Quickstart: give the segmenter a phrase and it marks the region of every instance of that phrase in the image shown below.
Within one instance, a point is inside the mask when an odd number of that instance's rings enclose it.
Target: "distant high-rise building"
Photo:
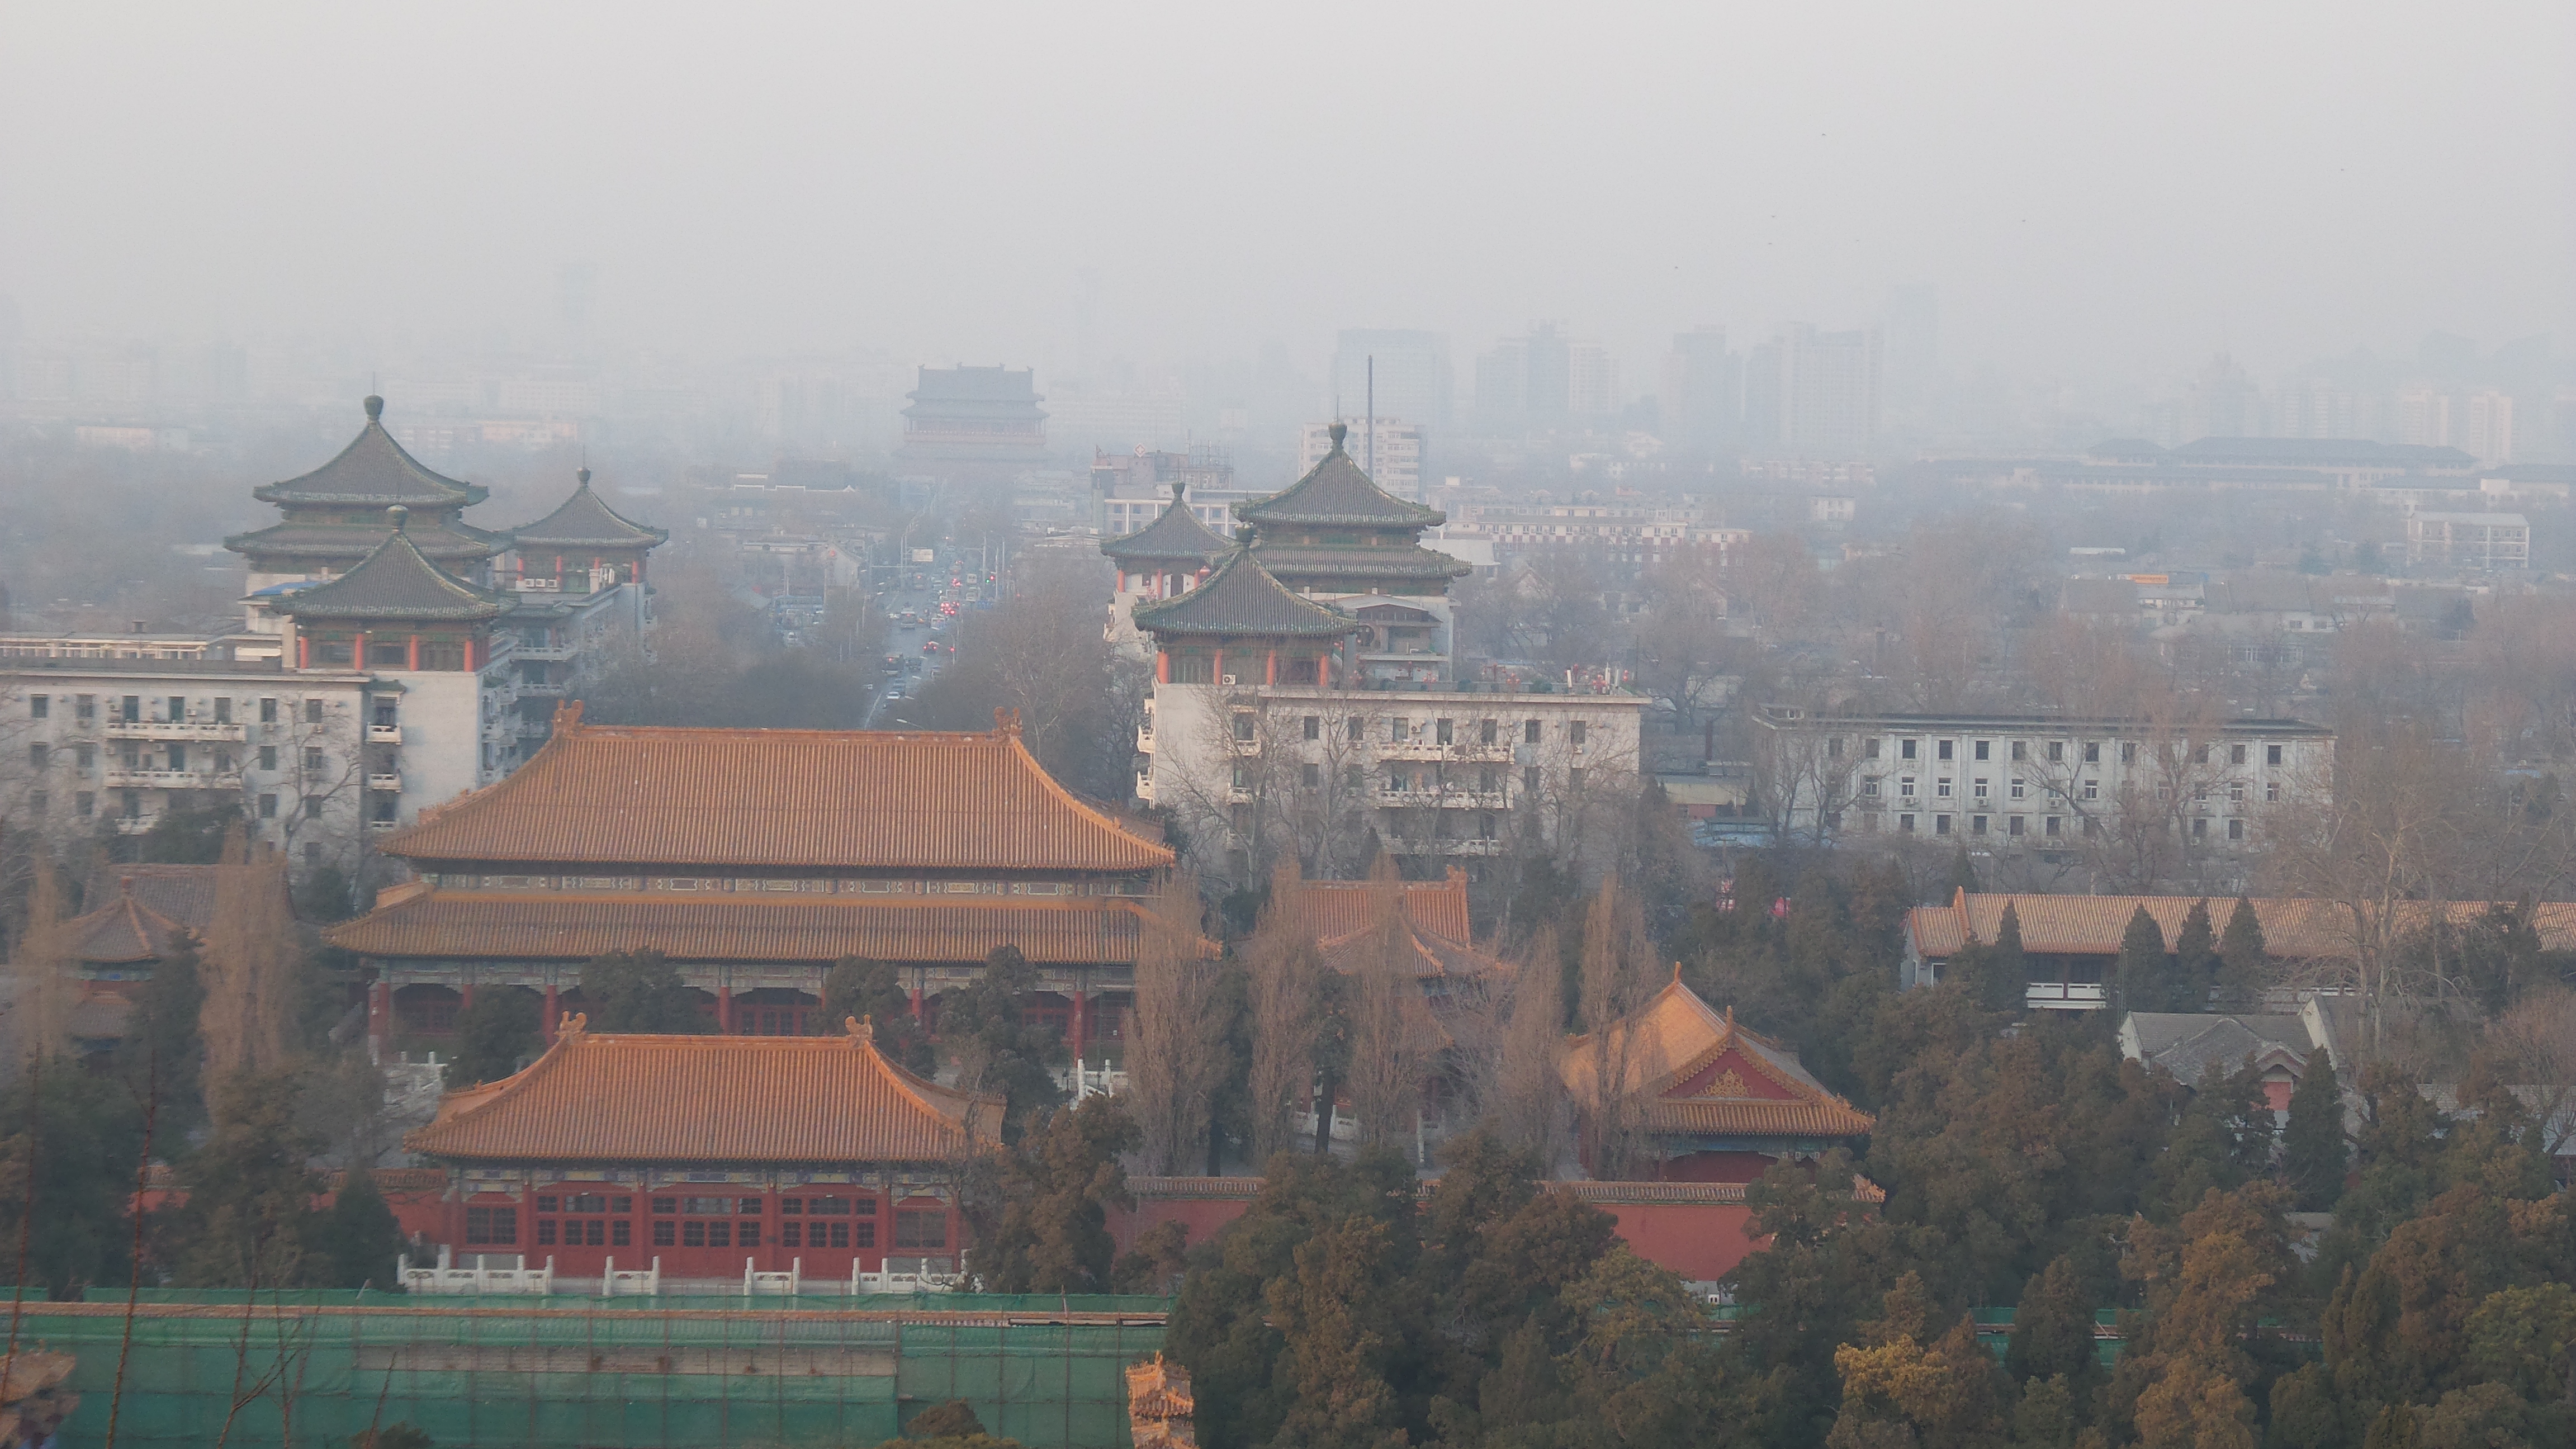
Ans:
[[[1369,408],[1371,362],[1374,358],[1374,396],[1376,415],[1408,418],[1435,433],[1448,427],[1453,413],[1454,385],[1446,336],[1437,332],[1381,329],[1345,329],[1340,332],[1334,361],[1332,385],[1342,414],[1351,420],[1363,417]],[[1301,474],[1314,460],[1301,464]]]
[[[1786,325],[1775,339],[1753,349],[1746,364],[1745,429],[1750,446],[1819,457],[1867,452],[1875,440],[1879,407],[1879,336],[1873,331],[1822,333],[1804,322]]]
[[[1688,451],[1713,452],[1735,446],[1739,436],[1742,416],[1743,370],[1741,358],[1728,349],[1726,330],[1719,326],[1703,326],[1675,335],[1672,348],[1663,362],[1661,408],[1666,443]]]
[[[1586,421],[1612,418],[1622,406],[1619,363],[1606,347],[1596,343],[1576,342],[1568,346],[1568,411],[1576,420]]]
[[[2419,383],[2398,393],[2398,439],[2401,443],[2458,447],[2482,462],[2492,464],[2514,460],[2514,400],[2510,394],[2491,389],[2474,392],[2457,392]]]
[[[1932,402],[1940,382],[1939,311],[1937,288],[1924,282],[1896,286],[1890,290],[1882,315],[1882,373],[1886,405],[1896,410],[1922,409]]]
[[[1574,346],[1552,323],[1538,322],[1523,337],[1506,339],[1478,359],[1476,409],[1480,426],[1495,433],[1545,432],[1566,426],[1574,401]],[[1597,377],[1598,362],[1587,361],[1587,385]]]

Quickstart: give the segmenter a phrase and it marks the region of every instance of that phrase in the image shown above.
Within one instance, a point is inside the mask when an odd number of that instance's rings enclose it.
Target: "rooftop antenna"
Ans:
[[[1366,359],[1366,415],[1368,432],[1366,445],[1367,471],[1373,481],[1376,477],[1374,411],[1374,357],[1371,353]]]

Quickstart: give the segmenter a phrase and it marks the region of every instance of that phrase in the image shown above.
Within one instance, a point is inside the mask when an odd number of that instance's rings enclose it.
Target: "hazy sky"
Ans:
[[[1867,322],[1891,282],[1939,284],[1949,361],[2160,374],[2228,342],[2259,371],[2359,345],[2404,351],[2432,327],[2496,341],[2545,330],[2575,349],[2576,4],[1689,5],[516,4],[136,6],[23,1],[0,8],[0,282],[35,335],[233,336],[545,335],[559,263],[595,262],[603,340],[704,354],[864,345],[923,360],[1027,361],[1069,354],[1078,273],[1098,270],[1103,350],[1151,363],[1249,355],[1274,338],[1316,363],[1339,326],[1422,326],[1450,331],[1460,360],[1536,316],[1619,345],[1634,375],[1679,325]]]

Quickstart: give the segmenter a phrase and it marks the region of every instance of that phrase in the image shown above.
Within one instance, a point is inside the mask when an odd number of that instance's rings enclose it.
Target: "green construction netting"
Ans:
[[[340,1445],[372,1426],[409,1422],[446,1449],[477,1444],[559,1449],[648,1449],[663,1446],[870,1445],[895,1436],[910,1413],[950,1398],[968,1399],[991,1432],[1030,1444],[1112,1449],[1127,1443],[1123,1368],[1161,1347],[1163,1299],[948,1294],[926,1310],[910,1297],[875,1305],[845,1297],[749,1300],[460,1298],[330,1293],[265,1294],[157,1292],[138,1304],[129,1330],[123,1302],[24,1305],[18,1341],[76,1354],[80,1405],[63,1435],[67,1446],[105,1445],[113,1409],[119,1446]],[[1070,1313],[1127,1315],[1127,1321],[1046,1322]]]

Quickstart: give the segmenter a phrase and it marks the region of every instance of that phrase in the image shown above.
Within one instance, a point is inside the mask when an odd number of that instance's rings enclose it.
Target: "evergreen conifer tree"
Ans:
[[[2257,1002],[2272,973],[2263,930],[2249,899],[2239,896],[2218,943],[2220,962],[2217,981],[2221,1003],[2231,1009],[2248,1009]]]
[[[2297,1208],[2307,1211],[2329,1211],[2341,1194],[2348,1165],[2342,1106],[2333,1068],[2321,1048],[2313,1052],[2290,1100],[2288,1122],[2283,1134],[2283,1169],[2297,1198]]]
[[[2174,995],[2172,962],[2160,928],[2142,904],[2135,909],[2128,923],[2114,969],[2117,1006],[2128,1011],[2166,1012],[2177,1009],[2169,1004]]]
[[[2207,1012],[2210,987],[2215,983],[2220,965],[2220,955],[2206,898],[2194,902],[2176,938],[2169,992],[2170,1010],[2189,1012]]]

